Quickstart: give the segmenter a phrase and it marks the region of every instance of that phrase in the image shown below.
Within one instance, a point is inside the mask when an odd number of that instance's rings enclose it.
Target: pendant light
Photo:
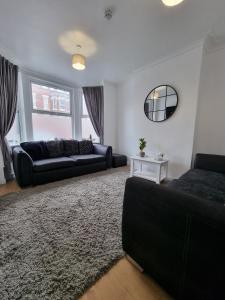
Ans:
[[[72,56],[72,67],[75,69],[80,71],[85,69],[86,67],[86,58],[82,55],[78,53],[77,53]],[[77,48],[81,49],[81,46],[79,45],[77,45]]]
[[[185,0],[160,0],[165,4],[163,5],[170,6],[175,6],[179,4]]]

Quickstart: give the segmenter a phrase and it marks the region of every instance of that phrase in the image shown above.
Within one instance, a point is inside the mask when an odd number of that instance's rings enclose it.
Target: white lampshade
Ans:
[[[84,70],[86,67],[86,60],[84,56],[80,54],[74,54],[72,58],[72,67],[77,70]]]
[[[185,0],[162,0],[163,3],[167,6],[175,6],[179,4]]]

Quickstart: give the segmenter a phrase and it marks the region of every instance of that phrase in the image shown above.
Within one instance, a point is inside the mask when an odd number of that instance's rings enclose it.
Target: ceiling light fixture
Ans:
[[[85,69],[86,67],[86,58],[82,55],[78,53],[72,56],[72,67],[75,69],[80,71]],[[81,49],[81,45],[77,45],[77,48]]]
[[[185,0],[160,0],[165,4],[163,5],[170,6],[175,6],[179,4]]]
[[[160,98],[160,94],[157,90],[156,92],[155,90],[153,98],[154,100],[158,100]]]

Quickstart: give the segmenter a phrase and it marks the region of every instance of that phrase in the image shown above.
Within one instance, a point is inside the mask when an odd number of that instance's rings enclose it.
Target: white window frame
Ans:
[[[33,107],[36,108],[37,108],[37,100],[35,91],[32,95],[33,101],[34,99],[33,103]]]

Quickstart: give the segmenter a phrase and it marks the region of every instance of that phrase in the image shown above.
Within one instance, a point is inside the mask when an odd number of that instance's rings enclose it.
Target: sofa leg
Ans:
[[[142,274],[144,271],[144,269],[133,259],[127,254],[125,254],[126,257],[128,261],[132,263],[132,265],[134,265]]]

